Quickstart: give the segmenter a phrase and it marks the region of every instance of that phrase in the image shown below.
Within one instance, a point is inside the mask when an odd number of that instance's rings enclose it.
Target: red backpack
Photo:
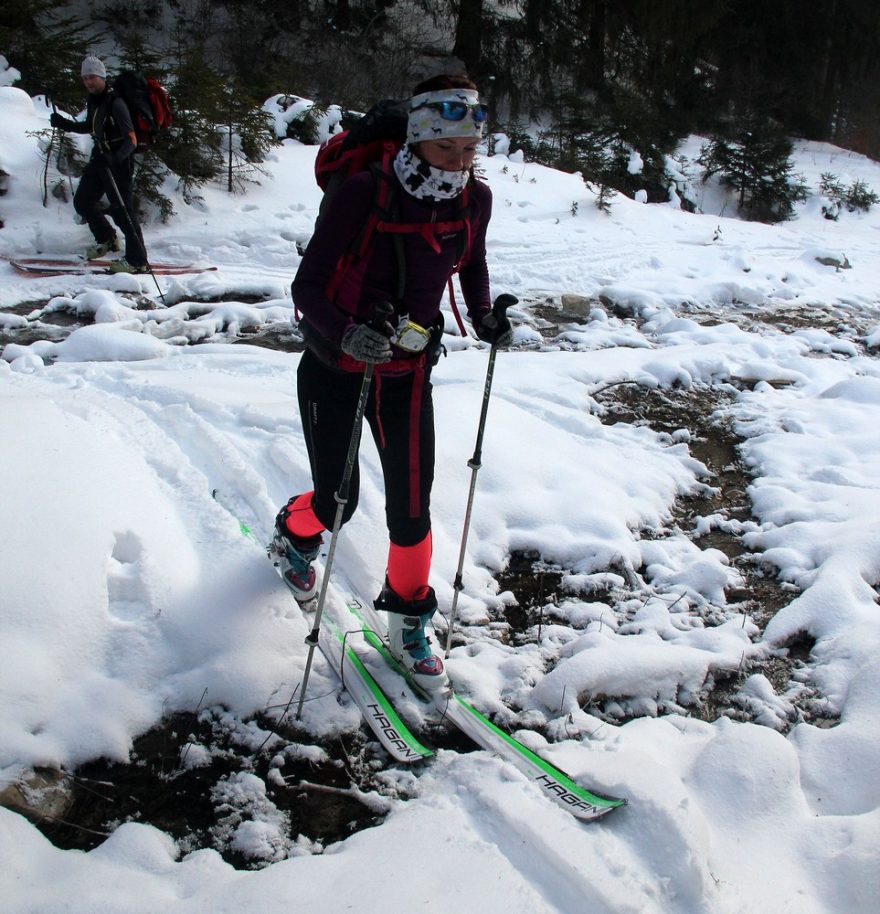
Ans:
[[[331,301],[336,298],[347,273],[354,264],[368,255],[376,232],[392,235],[398,267],[397,301],[403,300],[406,278],[406,261],[403,235],[418,234],[439,253],[440,246],[436,236],[459,232],[459,244],[454,273],[466,263],[472,242],[469,196],[467,187],[459,197],[457,218],[447,222],[406,223],[400,220],[397,197],[398,187],[392,164],[406,137],[408,109],[406,101],[384,100],[377,103],[350,129],[334,135],[320,145],[315,162],[316,181],[325,193],[318,213],[321,219],[336,191],[347,178],[366,169],[373,173],[376,190],[372,211],[365,225],[348,250],[340,259],[327,287],[327,296]],[[467,335],[456,305],[450,276],[449,285],[450,303],[462,336]]]

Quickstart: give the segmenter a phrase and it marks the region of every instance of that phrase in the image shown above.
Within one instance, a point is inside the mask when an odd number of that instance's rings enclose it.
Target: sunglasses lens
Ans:
[[[488,118],[488,107],[483,104],[471,104],[455,101],[446,101],[434,103],[427,103],[420,107],[426,107],[438,111],[442,119],[455,122],[462,121],[470,111],[476,123],[484,123]]]
[[[446,120],[453,121],[459,121],[464,118],[468,110],[468,106],[460,102],[447,102],[441,102],[440,109],[441,117]]]

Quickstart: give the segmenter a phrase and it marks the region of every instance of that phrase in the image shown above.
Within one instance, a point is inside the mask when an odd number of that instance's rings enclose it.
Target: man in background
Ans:
[[[116,95],[108,82],[105,64],[95,56],[87,56],[82,63],[81,76],[88,93],[86,117],[84,121],[73,121],[54,111],[50,118],[51,126],[65,131],[83,134],[91,133],[94,142],[91,156],[81,177],[73,201],[75,210],[87,222],[96,242],[86,252],[87,259],[96,259],[107,253],[120,250],[119,239],[102,206],[105,195],[110,204],[107,211],[125,238],[125,257],[110,264],[111,272],[139,273],[148,271],[148,259],[141,232],[135,219],[132,194],[133,154],[137,145],[131,114],[124,100]]]

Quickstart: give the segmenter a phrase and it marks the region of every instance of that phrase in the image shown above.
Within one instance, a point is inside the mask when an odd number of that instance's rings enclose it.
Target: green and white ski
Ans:
[[[386,751],[398,762],[411,763],[432,757],[434,753],[420,742],[401,719],[386,695],[363,663],[344,633],[329,614],[325,612],[317,646],[340,680],[342,685],[358,706],[365,721]],[[241,535],[267,553],[276,570],[280,572],[272,546],[265,547],[253,529],[222,502],[215,488],[211,496],[237,521]],[[308,608],[291,597],[307,619],[311,621]]]
[[[422,689],[391,653],[388,647],[386,625],[374,608],[355,599],[350,599],[347,604],[349,611],[362,630],[365,639],[381,656],[389,667],[405,679],[409,687],[417,698],[432,705],[441,716],[456,726],[478,745],[509,762],[524,774],[547,796],[580,820],[592,820],[626,804],[626,799],[610,797],[584,788],[566,773],[499,728],[451,688],[437,695]]]
[[[390,701],[347,639],[346,635],[325,610],[322,620],[322,629],[319,634],[318,647],[336,672],[345,688],[358,706],[366,722],[387,752],[399,762],[410,763],[430,758],[434,754],[432,750],[422,745],[401,719]]]

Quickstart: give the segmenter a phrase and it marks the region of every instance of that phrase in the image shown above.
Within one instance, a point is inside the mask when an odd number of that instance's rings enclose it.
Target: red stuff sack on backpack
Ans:
[[[161,135],[168,132],[172,125],[173,117],[168,93],[155,77],[146,77],[142,74],[131,70],[124,70],[117,75],[113,82],[113,91],[127,103],[137,139],[137,152],[142,153]]]

